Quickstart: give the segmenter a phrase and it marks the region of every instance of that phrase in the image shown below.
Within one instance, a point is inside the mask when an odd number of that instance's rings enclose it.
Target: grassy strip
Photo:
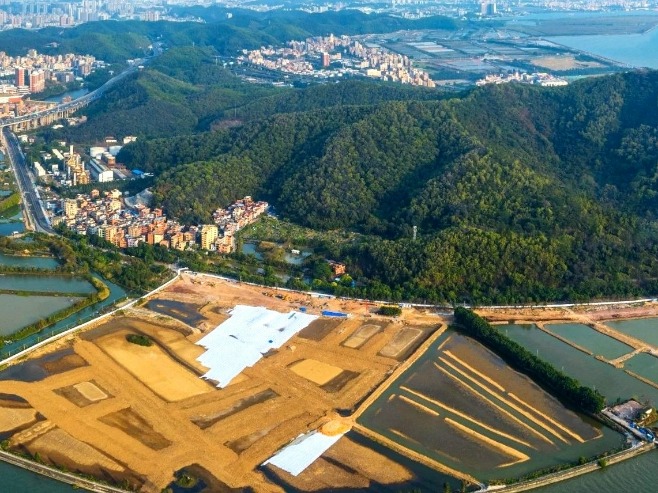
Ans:
[[[0,200],[0,214],[9,209],[18,205],[20,201],[20,194],[15,192],[2,200]]]
[[[63,292],[41,291],[24,290],[4,289],[0,289],[0,295],[4,294],[8,295],[27,296],[41,296],[64,297],[73,297],[77,298],[86,296],[86,293],[71,293]]]
[[[598,413],[605,406],[605,399],[599,392],[582,385],[575,379],[559,371],[549,363],[539,358],[506,336],[472,311],[458,306],[455,310],[456,329],[475,339],[492,350],[507,362],[510,366],[527,375],[568,406],[577,411],[591,414]]]

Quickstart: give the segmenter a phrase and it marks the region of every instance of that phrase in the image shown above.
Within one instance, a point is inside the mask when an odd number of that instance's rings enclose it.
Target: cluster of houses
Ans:
[[[253,222],[268,209],[267,202],[255,202],[248,196],[237,201],[226,209],[217,209],[213,215],[214,224],[198,225],[185,225],[173,220],[168,220],[161,208],[151,208],[139,203],[132,207],[126,207],[119,190],[113,190],[102,194],[96,189],[89,194],[80,194],[72,199],[64,199],[62,204],[63,214],[52,219],[54,225],[64,222],[70,230],[82,235],[95,235],[121,248],[135,247],[142,243],[180,250],[197,248],[222,253],[232,253],[236,246],[234,235],[238,230]]]

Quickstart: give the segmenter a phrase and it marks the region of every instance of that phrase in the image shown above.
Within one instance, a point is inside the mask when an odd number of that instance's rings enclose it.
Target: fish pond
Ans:
[[[31,292],[29,291],[55,293],[72,293],[84,295],[94,293],[96,290],[89,282],[83,279],[65,276],[45,275],[0,275],[0,290],[9,290]]]
[[[608,404],[614,403],[617,399],[626,400],[632,397],[642,401],[649,400],[654,406],[658,404],[658,389],[626,373],[623,369],[615,367],[581,351],[541,330],[532,324],[526,325],[517,325],[511,324],[498,326],[499,330],[504,330],[507,336],[544,360],[550,363],[556,368],[577,379],[583,384],[595,388],[605,396]]]
[[[475,341],[448,329],[435,341],[431,347],[384,392],[358,419],[359,423],[402,446],[422,454],[452,469],[469,474],[481,481],[501,480],[521,477],[539,470],[575,462],[581,457],[591,457],[622,446],[623,438],[620,434],[568,409],[525,376],[509,368],[502,359]]]
[[[54,257],[37,257],[27,256],[11,255],[0,253],[0,265],[14,267],[44,269],[55,269],[59,266],[59,262]]]
[[[644,319],[632,319],[620,321],[606,321],[605,324],[617,331],[626,334],[655,346],[658,346],[658,318],[646,318]]]
[[[595,355],[600,355],[609,360],[617,358],[625,354],[632,352],[633,348],[606,335],[601,333],[586,325],[565,323],[566,324],[551,324],[545,326],[549,331],[558,335],[591,352]]]
[[[2,319],[0,322],[0,336],[7,336],[15,332],[21,328],[36,322],[72,305],[81,298],[77,298],[58,296],[22,296],[10,294],[0,294],[0,313],[2,313]]]

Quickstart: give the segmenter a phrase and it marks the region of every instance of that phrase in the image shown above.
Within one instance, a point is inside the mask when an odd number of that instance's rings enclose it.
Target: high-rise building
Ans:
[[[15,83],[17,87],[21,87],[29,84],[26,84],[28,77],[27,73],[27,69],[23,68],[17,68],[15,71]]]
[[[45,75],[44,71],[40,70],[34,70],[30,72],[29,79],[29,85],[31,93],[35,93],[42,92],[45,88]]]
[[[331,61],[329,53],[325,53],[322,53],[322,66],[325,67],[329,67]]]
[[[203,225],[201,229],[201,248],[205,250],[214,250],[214,243],[218,236],[218,229],[217,225]]]
[[[497,6],[495,1],[488,1],[484,0],[480,5],[481,9],[481,15],[485,16],[489,16],[496,15],[497,13]]]
[[[76,215],[78,211],[78,207],[77,202],[75,199],[65,199],[64,202],[64,212],[66,217],[69,218],[74,218]]]

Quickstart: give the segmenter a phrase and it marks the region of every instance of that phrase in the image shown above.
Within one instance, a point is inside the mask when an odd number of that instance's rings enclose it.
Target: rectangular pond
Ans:
[[[658,357],[645,353],[640,353],[625,362],[624,368],[644,378],[653,382],[658,385]]]
[[[504,330],[509,338],[515,341],[565,373],[577,379],[583,384],[598,389],[606,398],[607,403],[614,403],[618,398],[625,400],[633,397],[641,401],[649,399],[654,407],[658,404],[658,388],[653,387],[629,375],[623,371],[578,350],[539,329],[533,325],[511,325],[497,326],[500,330]]]
[[[0,265],[13,267],[47,269],[56,269],[60,264],[55,258],[49,257],[36,257],[13,255],[9,255],[0,253]]]
[[[625,354],[632,352],[633,348],[606,335],[601,333],[586,325],[565,323],[566,324],[555,324],[545,325],[548,330],[568,340],[581,347],[590,351],[595,355],[600,355],[608,360],[615,359]]]
[[[0,274],[0,290],[30,291],[62,293],[90,294],[95,292],[95,288],[87,281],[83,279],[64,276],[55,276],[17,275],[10,274],[4,275]]]
[[[658,347],[658,318],[645,318],[643,319],[635,319],[615,321],[609,321],[603,322],[608,326],[617,331],[628,335]]]
[[[513,370],[499,357],[475,341],[451,330],[447,331],[410,367],[358,418],[358,422],[386,438],[449,467],[484,481],[517,478],[545,468],[577,461],[580,456],[591,457],[620,446],[623,439],[620,434],[569,410],[527,377]]]
[[[7,294],[0,294],[0,312],[2,316],[0,323],[0,336],[5,336],[11,334],[21,328],[28,325],[36,322],[58,311],[72,305],[81,298],[76,298],[52,296],[22,296]]]

